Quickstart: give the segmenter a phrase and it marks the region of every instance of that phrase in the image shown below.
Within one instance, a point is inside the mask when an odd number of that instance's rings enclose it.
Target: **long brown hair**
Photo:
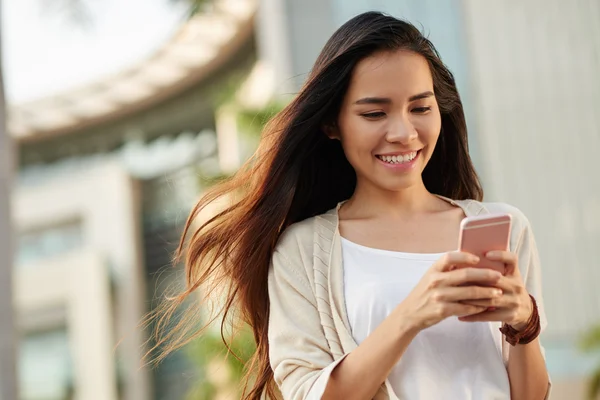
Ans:
[[[440,107],[442,128],[434,153],[423,173],[424,184],[430,192],[456,199],[482,199],[483,193],[468,152],[466,124],[462,105],[453,76],[442,62],[432,43],[411,24],[377,12],[368,12],[351,19],[335,32],[321,52],[306,82],[294,100],[267,124],[255,155],[231,178],[215,186],[203,196],[190,214],[176,255],[177,259],[185,258],[187,288],[179,295],[170,299],[158,325],[167,332],[159,338],[158,345],[168,344],[162,356],[186,343],[202,331],[191,328],[196,326],[196,313],[191,313],[172,328],[166,329],[167,322],[179,306],[200,287],[209,292],[224,289],[225,302],[220,312],[224,315],[240,311],[239,318],[251,326],[257,349],[247,368],[254,377],[244,393],[244,399],[259,399],[264,393],[270,398],[277,397],[270,366],[268,337],[269,303],[267,278],[271,257],[282,231],[295,222],[323,213],[351,196],[356,184],[356,175],[345,157],[339,141],[329,139],[322,131],[323,125],[336,119],[355,65],[362,59],[379,50],[409,50],[421,55],[428,61],[433,78],[435,95]],[[203,210],[223,198],[231,198],[232,202],[197,227],[195,222]]]

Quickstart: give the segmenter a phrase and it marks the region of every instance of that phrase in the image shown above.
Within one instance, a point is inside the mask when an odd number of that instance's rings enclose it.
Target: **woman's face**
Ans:
[[[326,128],[328,135],[341,141],[346,157],[355,170],[359,186],[374,186],[381,189],[396,191],[418,184],[422,184],[421,175],[434,150],[441,128],[441,115],[433,91],[433,81],[429,66],[424,57],[415,53],[403,50],[391,52],[378,52],[359,62],[355,68],[337,120],[337,126]]]

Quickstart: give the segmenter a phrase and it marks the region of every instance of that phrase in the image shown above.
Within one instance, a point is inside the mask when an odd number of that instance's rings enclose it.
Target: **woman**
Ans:
[[[187,272],[189,288],[180,301],[201,285],[229,282],[225,312],[235,306],[252,328],[258,349],[251,363],[255,379],[245,398],[258,400],[263,392],[275,398],[274,380],[285,399],[542,399],[547,396],[549,380],[537,335],[546,324],[541,295],[539,261],[528,220],[516,209],[504,204],[481,203],[482,190],[468,153],[466,123],[453,76],[443,64],[431,43],[412,25],[383,14],[372,12],[357,16],[340,28],[327,43],[299,95],[268,125],[256,156],[237,175],[202,198],[190,217],[187,229],[203,208],[226,195],[237,194],[234,203],[198,229],[187,244]],[[492,212],[512,213],[513,223],[510,252],[489,252],[486,257],[506,263],[506,275],[473,266],[479,261],[475,256],[454,251],[462,218]]]

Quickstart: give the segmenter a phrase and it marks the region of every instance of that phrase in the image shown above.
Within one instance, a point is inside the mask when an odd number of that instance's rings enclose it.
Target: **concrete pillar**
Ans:
[[[11,232],[10,201],[12,184],[13,156],[13,145],[6,130],[5,115],[5,103],[2,77],[1,58],[0,61],[0,400],[17,400],[16,355],[15,351],[16,341],[12,296],[12,278],[13,250]]]

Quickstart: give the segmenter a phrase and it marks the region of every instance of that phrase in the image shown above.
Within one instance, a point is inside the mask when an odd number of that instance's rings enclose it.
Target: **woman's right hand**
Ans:
[[[502,276],[499,272],[489,269],[472,267],[480,261],[478,257],[468,253],[455,251],[447,253],[438,260],[432,266],[403,302],[398,305],[397,311],[411,322],[412,327],[417,331],[427,328],[451,316],[456,316],[460,317],[479,313],[485,311],[487,307],[465,304],[460,301],[487,299],[498,297],[502,295],[502,290],[492,287]]]

